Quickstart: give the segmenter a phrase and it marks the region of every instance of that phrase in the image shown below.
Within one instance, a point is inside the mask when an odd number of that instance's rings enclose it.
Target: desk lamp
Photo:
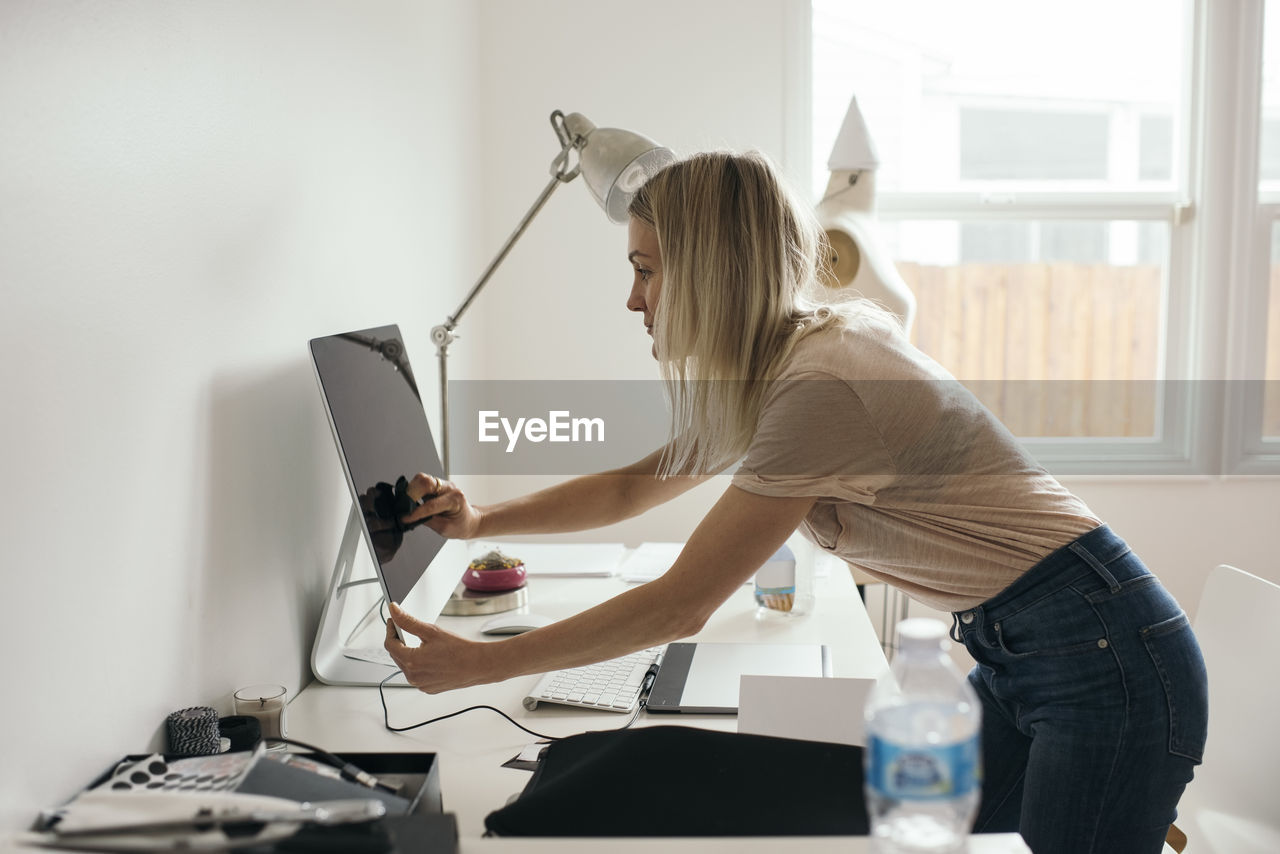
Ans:
[[[830,273],[825,282],[831,288],[849,288],[879,303],[897,315],[908,333],[915,314],[915,298],[878,238],[875,221],[875,175],[879,162],[868,130],[855,98],[851,101],[828,162],[831,175],[824,197],[817,207],[817,217],[827,236],[832,253]]]
[[[441,458],[445,476],[449,477],[450,463],[447,373],[448,348],[458,336],[455,330],[462,316],[557,187],[582,175],[592,195],[613,223],[627,222],[627,210],[634,193],[650,176],[675,159],[675,154],[647,137],[627,130],[598,127],[579,113],[566,115],[557,110],[551,114],[550,121],[562,148],[550,165],[551,179],[454,313],[431,331],[431,338],[438,349],[441,404]]]

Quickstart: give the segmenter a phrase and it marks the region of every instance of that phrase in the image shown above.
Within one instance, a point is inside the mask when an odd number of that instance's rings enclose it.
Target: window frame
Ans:
[[[1220,364],[1204,378],[1216,385],[1221,408],[1219,443],[1223,475],[1280,475],[1280,437],[1264,437],[1262,414],[1270,280],[1272,229],[1280,220],[1280,192],[1262,188],[1261,170],[1262,99],[1265,15],[1270,4],[1272,14],[1280,15],[1278,0],[1196,0],[1196,13],[1202,24],[1203,52],[1210,70],[1207,98],[1224,101],[1216,115],[1206,106],[1203,130],[1207,150],[1204,182],[1200,189],[1207,203],[1213,199],[1225,214],[1206,226],[1205,244],[1217,239],[1230,255],[1222,260],[1228,283],[1225,305],[1205,305],[1205,312],[1218,322],[1203,332],[1206,339],[1222,336]],[[1211,304],[1211,281],[1201,281],[1203,299]],[[1216,167],[1225,180],[1217,187],[1207,174]],[[1213,250],[1204,245],[1205,256]],[[1215,147],[1222,155],[1213,158]]]
[[[1255,209],[1249,265],[1249,278],[1254,287],[1246,290],[1234,354],[1237,365],[1226,388],[1228,421],[1224,442],[1224,462],[1228,474],[1251,475],[1280,473],[1280,436],[1268,436],[1263,433],[1265,397],[1268,384],[1280,393],[1280,382],[1265,380],[1268,333],[1280,336],[1280,330],[1267,330],[1270,298],[1271,247],[1275,228],[1280,227],[1280,200],[1269,200],[1270,193],[1263,193]]]
[[[1174,125],[1172,181],[1167,189],[1131,191],[1061,190],[1011,182],[966,182],[976,188],[935,192],[879,191],[876,208],[881,220],[1124,220],[1165,222],[1169,227],[1169,256],[1160,322],[1162,387],[1157,436],[1150,439],[1019,437],[1036,458],[1056,474],[1139,475],[1280,474],[1280,437],[1263,437],[1257,380],[1265,374],[1271,228],[1280,222],[1280,192],[1259,193],[1263,19],[1266,3],[1280,15],[1280,0],[1182,0],[1180,11],[1185,19],[1180,107]],[[813,50],[813,5],[807,2],[789,28],[793,55],[804,68],[802,93],[788,112],[794,118],[803,109],[808,140],[790,123],[785,154],[790,170],[808,185],[812,134]]]

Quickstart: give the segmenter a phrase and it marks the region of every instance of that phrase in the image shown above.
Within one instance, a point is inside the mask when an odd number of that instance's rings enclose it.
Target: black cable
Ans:
[[[327,763],[339,770],[343,778],[370,788],[380,788],[393,794],[398,793],[398,788],[382,782],[372,775],[340,757],[311,744],[290,738],[276,737],[269,740],[292,745],[308,750]]]
[[[561,740],[567,736],[555,736],[539,733],[524,726],[498,708],[484,704],[472,706],[411,725],[402,727],[393,727],[390,723],[384,688],[388,681],[403,672],[397,669],[379,683],[379,694],[384,714],[384,724],[386,729],[393,732],[404,732],[454,717],[474,710],[487,709],[497,713],[519,729],[538,738],[554,741]],[[645,698],[639,702],[636,710],[625,725],[608,730],[590,730],[594,732],[619,731],[631,727],[638,718],[639,714],[648,705]]]

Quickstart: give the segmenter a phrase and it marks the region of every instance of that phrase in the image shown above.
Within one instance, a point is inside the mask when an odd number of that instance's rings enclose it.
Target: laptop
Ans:
[[[829,646],[817,644],[712,643],[676,642],[668,645],[648,698],[647,711],[658,713],[736,714],[738,710],[740,679],[742,675],[832,677]]]

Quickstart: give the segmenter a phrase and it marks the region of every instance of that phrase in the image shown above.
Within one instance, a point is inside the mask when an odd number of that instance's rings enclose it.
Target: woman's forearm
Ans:
[[[702,625],[703,617],[695,604],[675,597],[660,578],[618,595],[584,612],[537,630],[537,637],[530,633],[483,646],[484,651],[496,653],[488,658],[485,681],[496,681],[526,674],[575,667],[613,658],[695,634]]]
[[[658,477],[657,473],[662,451],[658,451],[626,468],[578,477],[534,493],[494,504],[477,507],[480,517],[477,537],[572,532],[605,526],[631,518],[688,490],[706,478],[687,476]]]
[[[812,498],[766,498],[731,488],[696,530],[673,567],[657,579],[627,591],[585,611],[535,631],[486,646],[485,679],[494,681],[522,674],[579,666],[692,635],[699,631],[711,614],[784,542],[813,504]]]
[[[638,514],[630,497],[631,490],[626,480],[644,476],[610,473],[579,477],[534,493],[494,504],[476,507],[480,515],[479,538],[517,534],[535,534],[579,531],[609,525]]]

